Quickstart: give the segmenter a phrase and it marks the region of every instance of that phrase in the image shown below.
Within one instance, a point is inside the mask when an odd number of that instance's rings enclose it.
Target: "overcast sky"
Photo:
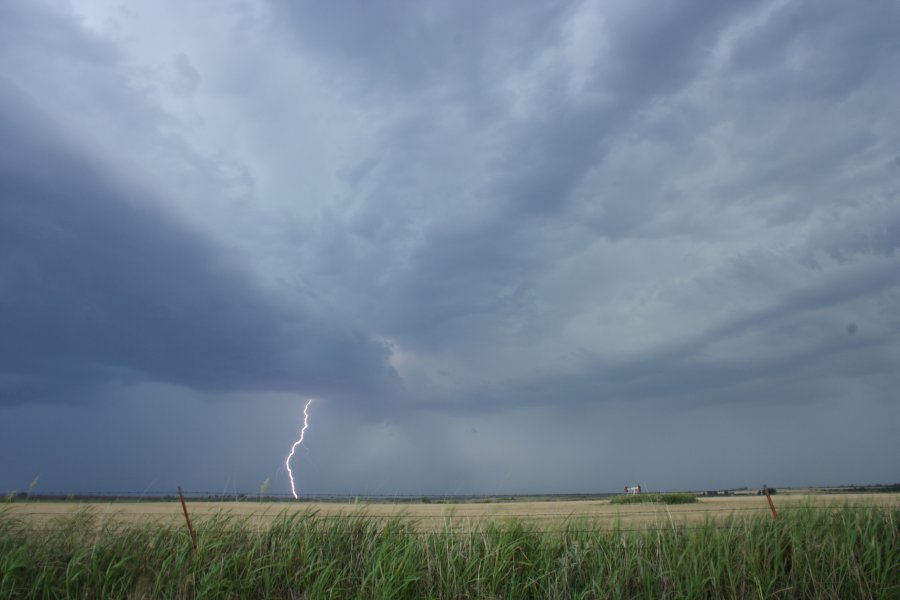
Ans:
[[[900,482],[900,6],[894,1],[472,1],[6,0],[0,3],[0,490],[25,489],[38,476],[37,491],[239,491],[290,492],[284,459],[299,431],[305,399],[313,398],[306,441],[292,462],[301,493],[392,494],[606,492],[641,483],[647,490]]]

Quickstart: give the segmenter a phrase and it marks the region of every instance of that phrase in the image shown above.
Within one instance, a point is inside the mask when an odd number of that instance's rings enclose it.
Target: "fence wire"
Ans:
[[[380,514],[368,512],[364,509],[339,513],[319,514],[314,511],[307,513],[303,511],[290,512],[251,512],[231,513],[226,509],[214,512],[193,512],[192,518],[204,519],[222,516],[236,519],[255,518],[277,519],[283,514],[309,517],[321,520],[353,519],[363,517],[385,520],[395,519],[411,521],[430,519],[476,520],[500,520],[504,519],[535,520],[549,519],[567,521],[577,521],[583,519],[607,520],[617,518],[652,515],[671,517],[694,513],[713,513],[728,514],[746,512],[769,512],[769,506],[754,507],[714,508],[707,509],[639,511],[623,511],[600,513],[581,512],[569,513],[550,512],[534,513],[510,513],[504,512],[473,514],[455,514],[451,511],[446,514],[422,515],[406,514],[400,510],[396,513]],[[128,510],[94,513],[94,516],[182,518],[180,508],[171,512],[132,511]],[[798,505],[782,505],[776,507],[778,512],[809,509],[822,510],[867,509],[870,505],[861,504],[855,505],[836,504],[830,506]],[[66,518],[75,515],[77,511],[60,512],[56,511],[15,511],[13,516],[41,516]]]
[[[527,530],[552,535],[574,535],[643,532],[678,532],[705,529],[728,530],[744,526],[745,520],[725,521],[725,517],[753,513],[768,513],[768,505],[727,507],[715,506],[654,505],[646,510],[634,510],[634,505],[604,505],[605,512],[592,512],[587,505],[584,512],[517,511],[511,512],[491,511],[489,505],[462,502],[457,504],[426,505],[430,508],[440,508],[444,514],[411,514],[402,508],[392,513],[369,512],[364,503],[342,512],[321,514],[315,509],[299,503],[276,511],[266,510],[232,513],[227,505],[216,511],[197,511],[191,516],[202,536],[204,527],[221,517],[259,532],[266,532],[281,519],[293,520],[306,518],[327,522],[338,522],[364,518],[380,523],[399,522],[409,527],[412,534],[427,536],[475,536],[486,533],[484,526],[494,523],[502,526],[517,523],[537,526]],[[27,527],[31,531],[45,535],[72,532],[74,526],[66,521],[78,515],[80,506],[67,511],[51,510],[58,500],[27,500],[28,509],[16,511],[23,503],[16,502],[0,508],[0,524],[11,519]],[[142,524],[176,526],[182,517],[179,504],[172,503],[171,511],[127,510],[129,502],[122,503],[122,510],[116,510],[116,501],[108,501],[104,512],[92,511],[86,514],[100,521],[91,525],[98,531],[105,525],[124,527]],[[777,506],[778,513],[789,513],[796,510],[825,510],[834,511],[870,509],[874,503],[842,503],[820,504],[794,500]],[[688,523],[685,517],[706,516],[702,522]],[[643,524],[620,524],[633,518],[648,520]],[[87,500],[81,506],[94,508],[98,501]],[[485,512],[464,514],[475,507],[484,508]],[[540,526],[542,522],[556,522],[555,526]],[[243,509],[253,503],[240,503]],[[158,500],[161,507],[170,503]],[[435,528],[435,522],[441,522],[440,528]],[[334,502],[333,506],[347,506]]]

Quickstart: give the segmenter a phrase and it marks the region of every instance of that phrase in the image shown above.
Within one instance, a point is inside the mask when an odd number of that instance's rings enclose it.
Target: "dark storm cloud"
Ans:
[[[673,5],[660,10],[638,3],[629,3],[627,8],[611,11],[604,31],[614,52],[598,58],[589,79],[578,95],[565,93],[567,82],[564,78],[548,81],[548,91],[540,96],[533,114],[525,121],[510,122],[502,153],[495,159],[496,169],[488,195],[509,203],[508,219],[512,222],[533,214],[546,218],[557,218],[568,209],[572,193],[588,170],[602,162],[606,150],[619,141],[623,130],[632,125],[632,119],[659,96],[675,93],[693,80],[705,63],[707,49],[714,45],[723,26],[742,13],[739,5],[711,2]],[[601,233],[614,237],[625,235],[639,223],[612,219],[610,223],[601,222]],[[605,206],[622,200],[615,198],[592,198],[593,202]],[[627,202],[642,203],[641,198],[630,195]]]
[[[763,99],[813,97],[825,100],[837,100],[852,94],[870,78],[892,65],[891,56],[897,51],[896,24],[900,17],[900,6],[888,0],[878,0],[859,6],[853,6],[838,2],[797,1],[784,3],[772,10],[762,23],[752,28],[734,48],[729,63],[736,76],[732,79],[736,92],[753,95],[754,99]],[[770,82],[770,86],[753,86],[752,81],[763,76]]]
[[[494,204],[505,201],[508,210],[461,233],[427,235],[409,278],[418,290],[433,281],[434,288],[410,298],[433,297],[462,309],[469,304],[477,314],[520,287],[552,265],[588,239],[580,224],[589,225],[594,233],[608,238],[691,235],[699,239],[723,234],[720,223],[701,231],[686,218],[677,222],[681,230],[658,226],[682,203],[685,216],[695,209],[691,196],[659,188],[679,173],[651,162],[629,165],[621,185],[603,192],[582,191],[578,207],[571,207],[573,192],[588,173],[604,166],[607,153],[663,134],[672,151],[693,144],[699,129],[733,123],[736,114],[754,114],[740,129],[775,132],[776,145],[763,142],[741,156],[740,174],[730,182],[727,174],[711,202],[721,207],[758,201],[768,226],[805,217],[826,202],[844,201],[860,191],[860,181],[844,181],[849,166],[856,157],[883,150],[892,133],[871,131],[879,121],[860,122],[861,128],[840,126],[824,129],[820,124],[842,118],[843,109],[804,78],[829,79],[861,104],[879,98],[890,56],[896,56],[896,40],[885,27],[866,28],[874,16],[847,6],[850,33],[833,31],[841,20],[796,36],[790,43],[811,59],[795,76],[787,56],[773,51],[768,70],[762,73],[733,64],[733,71],[719,75],[711,65],[713,51],[727,27],[738,24],[746,9],[720,2],[707,5],[694,3],[657,11],[633,6],[611,16],[608,28],[612,53],[598,60],[584,94],[570,98],[558,91],[543,92],[530,119],[502,124],[501,153],[493,161],[488,196]],[[678,105],[679,94],[691,85],[710,86],[710,77],[725,83],[726,113],[715,105]],[[817,104],[804,110],[774,99],[772,105],[751,104],[752,94],[783,89],[790,80],[789,99],[802,94]],[[756,30],[736,34],[738,51],[779,24],[778,13]],[[668,129],[642,122],[644,111],[669,110]],[[729,96],[734,85],[748,98]],[[844,68],[854,61],[864,65],[860,71]],[[845,54],[840,61],[829,62],[830,54]],[[744,143],[735,138],[734,150],[741,151]],[[855,38],[869,36],[856,47]],[[603,184],[620,175],[612,172]],[[455,280],[467,285],[443,285]]]
[[[453,2],[233,2],[221,5],[161,0],[127,8],[14,1],[0,7],[0,140],[0,327],[0,386],[4,400],[0,454],[26,447],[21,463],[0,465],[0,482],[33,478],[66,446],[89,444],[94,461],[133,438],[148,442],[170,431],[190,439],[192,463],[176,472],[168,454],[131,473],[126,455],[111,467],[132,488],[157,476],[226,483],[221,457],[230,457],[246,491],[269,475],[282,484],[281,451],[296,432],[297,393],[318,395],[305,477],[318,491],[449,492],[567,490],[608,489],[636,476],[672,487],[769,483],[833,483],[859,473],[890,478],[897,449],[900,282],[900,127],[892,109],[899,92],[898,4],[891,2]],[[99,397],[106,419],[94,405],[45,406],[74,389]],[[65,462],[47,477],[101,483]],[[59,410],[85,428],[43,427]],[[762,426],[773,450],[746,453]],[[176,418],[198,426],[192,436],[169,423]],[[819,441],[840,438],[846,441],[821,453]]]
[[[703,324],[700,331],[640,353],[615,360],[585,360],[567,374],[535,376],[504,382],[487,389],[471,389],[471,397],[479,399],[482,407],[491,410],[497,405],[541,405],[551,396],[557,405],[654,401],[669,405],[669,410],[739,401],[804,403],[814,400],[804,393],[793,397],[788,391],[833,378],[853,378],[879,372],[896,382],[889,358],[896,349],[896,329],[900,322],[900,306],[890,304],[900,286],[900,260],[875,259],[819,277],[821,281],[787,294],[770,307],[735,316],[712,326]],[[877,327],[862,340],[846,334],[857,334],[857,325],[846,326],[839,318],[855,302],[881,297],[888,302],[877,317]]]
[[[0,44],[6,56],[23,59],[30,48],[41,47],[49,54],[59,54],[91,63],[104,63],[109,64],[116,53],[114,46],[87,34],[78,27],[73,27],[74,14],[65,8],[55,7],[43,2],[27,2],[20,0],[11,0],[0,5]]]
[[[381,328],[422,348],[473,339],[519,309],[520,291],[572,250],[574,237],[585,243],[592,235],[573,211],[572,196],[585,174],[602,162],[606,151],[620,141],[635,115],[660,95],[674,93],[693,80],[724,25],[743,14],[739,6],[721,3],[684,4],[660,11],[643,6],[614,7],[602,32],[612,40],[613,55],[598,58],[582,93],[571,95],[565,66],[560,64],[544,69],[534,66],[543,53],[551,52],[564,36],[562,20],[578,6],[570,2],[547,10],[545,3],[516,3],[514,8],[478,3],[448,9],[426,4],[400,12],[369,7],[352,11],[346,3],[323,9],[317,5],[274,3],[290,19],[286,22],[297,43],[349,68],[380,89],[426,92],[432,82],[464,93],[452,103],[479,107],[489,95],[501,106],[487,121],[488,134],[485,180],[473,188],[464,187],[466,178],[455,179],[453,167],[435,177],[447,179],[440,203],[474,198],[472,207],[491,206],[467,226],[452,226],[438,220],[416,229],[411,259],[378,266],[391,282],[383,308],[372,315],[384,318]],[[397,171],[414,171],[440,141],[423,142],[429,135],[440,140],[433,118],[441,118],[442,103],[438,94],[435,106],[412,131],[407,120],[387,133],[390,152],[380,160],[397,160]],[[596,233],[615,238],[629,234],[651,216],[651,201],[622,189],[622,195],[585,198],[602,214],[592,223]],[[537,68],[534,105],[523,118],[509,115],[514,98],[499,92],[508,78]],[[494,56],[515,57],[480,87],[469,89],[473,72],[490,68]],[[381,199],[395,195],[391,189],[370,198],[381,215],[386,210],[395,219],[411,212]],[[478,148],[481,120],[469,116],[464,127],[472,127],[469,143]],[[438,199],[421,196],[411,201],[424,211]]]
[[[282,389],[315,394],[327,388],[333,395],[365,389],[374,394],[392,381],[384,348],[356,330],[297,307],[290,309],[266,297],[223,251],[191,229],[178,224],[147,201],[146,193],[102,172],[101,167],[78,153],[44,116],[27,107],[29,99],[4,82],[0,89],[0,197],[0,332],[0,401],[6,404],[38,399],[75,400],[89,387],[103,382],[157,380],[209,391]]]
[[[516,291],[528,287],[530,278],[551,267],[559,252],[571,252],[570,244],[560,244],[560,237],[586,235],[569,213],[572,194],[587,171],[602,162],[604,150],[637,112],[660,93],[671,92],[688,82],[702,63],[695,58],[704,43],[713,43],[717,28],[733,9],[723,10],[726,5],[715,3],[645,20],[636,18],[647,11],[630,10],[620,19],[630,25],[622,31],[618,22],[609,24],[609,34],[623,36],[622,55],[613,57],[615,68],[608,72],[599,69],[584,96],[570,97],[560,90],[567,81],[550,79],[550,91],[540,96],[537,106],[527,120],[511,120],[501,127],[503,137],[498,154],[491,158],[492,175],[483,195],[484,201],[504,207],[499,217],[472,229],[447,235],[439,230],[428,236],[409,279],[413,283],[409,305],[421,306],[422,297],[439,298],[436,308],[448,303],[456,310],[428,316],[427,321],[439,324],[463,311],[474,316],[491,312],[496,318],[515,310]],[[613,237],[624,236],[640,224],[639,219],[615,217],[615,209],[606,208],[597,228],[599,233]],[[627,198],[593,198],[599,206],[610,207],[626,202],[638,206],[645,200],[630,194]],[[694,35],[688,37],[677,34],[690,21]]]
[[[537,3],[508,1],[485,3],[468,0],[451,4],[438,1],[426,1],[413,4],[391,1],[374,4],[362,1],[326,3],[273,0],[271,4],[290,39],[334,67],[343,83],[374,94],[424,92],[435,88],[448,92],[457,100],[469,104],[473,97],[489,96],[498,78],[530,61],[545,46],[555,44],[559,22],[571,4],[557,0]]]

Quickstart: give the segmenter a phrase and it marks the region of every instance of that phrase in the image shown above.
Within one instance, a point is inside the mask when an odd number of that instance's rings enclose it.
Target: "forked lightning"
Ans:
[[[308,427],[308,409],[313,399],[309,399],[306,404],[303,411],[304,419],[299,439],[294,443],[289,454],[286,459],[285,463],[290,481],[291,491],[295,499],[297,499],[298,495],[295,488],[295,483],[290,465],[290,461],[293,456],[298,445],[303,443],[305,433]]]

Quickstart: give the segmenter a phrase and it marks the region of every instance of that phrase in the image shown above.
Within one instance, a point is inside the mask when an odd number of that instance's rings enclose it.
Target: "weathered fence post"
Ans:
[[[773,502],[769,493],[769,490],[766,484],[763,487],[763,492],[766,497],[769,506],[773,517],[773,519],[777,519],[777,513]]]
[[[188,531],[191,538],[193,548],[196,553],[197,547],[197,542],[196,535],[192,527],[188,511],[182,489],[180,485],[178,487],[179,495]]]

